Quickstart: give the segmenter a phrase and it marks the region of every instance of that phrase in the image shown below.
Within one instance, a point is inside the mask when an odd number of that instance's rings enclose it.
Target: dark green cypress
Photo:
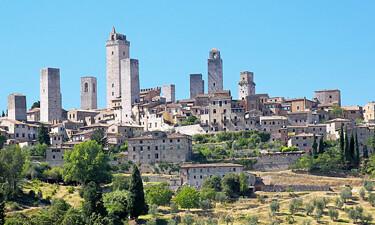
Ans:
[[[347,127],[345,127],[345,142],[344,149],[345,155],[344,153],[345,158],[343,159],[345,159],[345,163],[348,165],[350,162],[350,152],[349,141]]]
[[[313,137],[313,141],[311,149],[312,147],[312,156],[315,158],[317,158],[317,146],[316,137],[314,133]]]
[[[355,141],[353,132],[351,132],[349,143],[350,157],[350,161],[353,162],[354,160],[355,145]]]
[[[321,135],[319,141],[319,154],[323,154],[324,152],[324,146],[323,135]]]
[[[139,216],[144,214],[147,213],[148,208],[145,201],[143,185],[140,173],[137,166],[135,165],[134,164],[129,186],[128,205],[128,210],[130,217],[135,219],[137,220]]]
[[[345,140],[344,136],[343,125],[341,125],[340,131],[339,142],[339,146],[342,157],[343,162],[345,159]]]
[[[5,202],[3,196],[3,194],[0,190],[0,225],[1,225],[5,224]]]
[[[48,145],[49,147],[50,143],[50,139],[48,129],[42,122],[41,124],[38,131],[37,140],[39,144],[44,144],[44,143]]]
[[[357,130],[355,131],[354,144],[354,165],[357,169],[359,167],[360,161],[360,156],[358,143]]]
[[[363,147],[363,158],[366,159],[369,157],[368,154],[367,146],[365,144]]]
[[[371,153],[374,154],[375,152],[375,129],[374,127],[373,134],[371,140],[371,146],[372,144],[371,149]]]

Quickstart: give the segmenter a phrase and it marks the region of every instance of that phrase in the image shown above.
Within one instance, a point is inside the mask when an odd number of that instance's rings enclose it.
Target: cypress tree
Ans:
[[[41,124],[41,125],[38,131],[37,140],[39,144],[44,144],[44,143],[48,145],[49,147],[50,143],[50,139],[47,127],[42,123]]]
[[[3,110],[2,113],[2,117],[5,117],[5,114]]]
[[[375,129],[374,127],[373,134],[371,140],[371,151],[370,151],[373,155],[375,152]]]
[[[348,165],[350,162],[350,153],[349,140],[348,136],[347,127],[345,127],[345,141],[344,150],[345,154],[344,155],[345,163]]]
[[[139,216],[144,214],[147,213],[148,208],[145,201],[143,185],[140,173],[137,166],[133,164],[133,170],[129,186],[128,205],[128,211],[131,218],[135,218],[137,220]]]
[[[339,142],[339,146],[343,162],[345,159],[345,141],[344,136],[343,125],[341,125],[340,131]]]
[[[324,152],[324,146],[323,135],[321,135],[319,141],[319,154],[325,153]]]
[[[354,143],[355,141],[353,132],[351,132],[349,143],[350,157],[350,161],[353,162],[354,160],[355,143]]]
[[[358,143],[357,130],[355,131],[354,146],[354,165],[357,169],[359,167],[360,161],[360,156]]]
[[[363,147],[363,158],[366,159],[368,158],[368,152],[367,147],[365,144]]]
[[[312,156],[315,158],[317,158],[317,146],[316,137],[314,133],[313,137],[313,141],[311,149],[312,147]]]

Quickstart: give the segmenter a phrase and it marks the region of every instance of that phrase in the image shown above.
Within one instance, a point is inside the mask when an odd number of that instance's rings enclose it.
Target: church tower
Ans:
[[[220,57],[220,51],[219,51],[215,48],[209,52],[208,67],[208,94],[210,94],[216,91],[220,91],[223,90],[223,73],[222,60]]]
[[[113,27],[109,37],[109,39],[106,43],[106,53],[107,59],[106,74],[107,82],[106,80],[107,86],[107,108],[111,108],[111,104],[112,100],[117,98],[121,96],[121,60],[129,58],[129,51],[130,43],[126,39],[126,35],[116,33],[115,28]]]

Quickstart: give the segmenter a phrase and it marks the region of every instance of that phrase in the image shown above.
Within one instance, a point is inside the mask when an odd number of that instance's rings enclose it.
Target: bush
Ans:
[[[313,204],[307,203],[305,207],[306,213],[306,215],[311,215],[315,208]]]
[[[340,193],[340,196],[343,202],[345,203],[347,199],[351,198],[352,197],[352,193],[351,188],[347,187]]]
[[[368,191],[372,191],[373,187],[371,180],[364,180],[363,183],[364,188]]]
[[[339,213],[337,209],[331,208],[330,207],[328,214],[330,218],[332,221],[336,221],[338,219]]]
[[[193,216],[190,214],[186,214],[183,218],[182,222],[184,223],[182,224],[188,225],[192,225],[194,222],[195,221]]]
[[[173,213],[171,214],[176,213],[180,210],[178,210],[178,205],[175,203],[171,203],[170,206],[170,213]]]
[[[272,212],[274,213],[279,211],[280,207],[278,200],[273,200],[270,204],[270,208],[271,212]]]
[[[365,189],[363,188],[361,188],[359,194],[362,200],[363,199],[364,201],[365,197]]]
[[[74,189],[75,191],[74,187],[70,186],[68,186],[67,189],[68,193],[71,193],[69,194],[74,193]]]
[[[206,210],[211,208],[211,205],[210,200],[206,199],[207,200],[200,200],[199,202],[199,206],[202,210]]]
[[[289,215],[287,216],[286,217],[286,221],[288,224],[292,224],[296,221],[294,221],[294,217],[290,215]]]

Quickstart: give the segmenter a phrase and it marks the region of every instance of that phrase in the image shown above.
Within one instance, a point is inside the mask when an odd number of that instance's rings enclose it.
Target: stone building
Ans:
[[[40,108],[32,108],[34,109],[27,110],[27,121],[35,122],[39,122],[40,120]]]
[[[341,106],[341,95],[340,90],[336,89],[328,89],[324,90],[314,91],[314,99],[316,99],[319,105],[334,105]]]
[[[159,87],[155,87],[157,88],[153,88],[141,89],[140,92],[140,102],[145,103],[150,102],[156,97],[160,96],[161,92],[161,88]]]
[[[85,110],[96,109],[97,109],[97,81],[96,77],[81,77],[81,109]]]
[[[220,56],[220,51],[219,51],[215,48],[209,52],[208,67],[208,78],[207,83],[208,81],[208,94],[214,93],[216,91],[222,91],[223,89],[223,69],[222,60]]]
[[[40,72],[40,122],[52,122],[55,120],[60,121],[62,118],[62,102],[60,88],[60,69],[56,68],[43,68]]]
[[[121,121],[124,123],[133,123],[133,119],[132,106],[134,103],[138,103],[140,100],[140,94],[139,71],[139,65],[138,60],[128,58],[121,60],[121,107],[122,105]]]
[[[116,98],[121,96],[121,61],[130,57],[129,53],[130,43],[126,39],[126,35],[116,33],[115,28],[113,27],[109,37],[109,39],[106,43],[106,49],[107,63],[106,67],[107,89],[107,108],[111,108],[112,100]]]
[[[63,155],[64,155],[66,150],[72,150],[72,148],[63,146],[55,146],[51,147],[48,147],[46,150],[46,162],[53,166],[56,165],[61,165],[63,164],[65,160],[64,161]]]
[[[89,125],[95,123],[95,118],[100,112],[101,111],[93,110],[88,110],[76,109],[72,109],[68,111],[67,116],[69,121],[76,122],[81,122],[85,124],[85,125]]]
[[[134,163],[157,163],[161,162],[176,163],[184,162],[190,160],[191,160],[192,150],[192,140],[190,136],[175,133],[168,135],[164,132],[160,131],[150,131],[143,134],[137,137],[132,138],[128,140],[128,158]]]
[[[362,119],[363,119],[363,110],[361,106],[341,106],[341,108],[345,110],[345,114],[344,118],[351,120]]]
[[[342,125],[345,130],[345,127],[349,127],[347,128],[350,129],[354,126],[354,124],[351,120],[339,118],[337,118],[330,120],[325,122],[325,123],[327,127],[327,138],[333,140],[337,140],[339,137],[339,132],[341,128]]]
[[[302,98],[286,99],[285,101],[286,105],[289,105],[290,107],[290,112],[299,112],[307,110],[311,110],[316,104],[316,102],[309,100],[304,97]]]
[[[4,127],[5,131],[6,131],[17,140],[31,140],[36,139],[39,126],[34,124],[22,122],[14,120],[8,119],[2,119],[0,122],[1,126]]]
[[[190,74],[190,99],[194,99],[197,95],[204,94],[204,81],[202,78],[202,74]]]
[[[26,100],[26,96],[21,94],[10,94],[8,97],[8,118],[12,120],[23,121],[27,121],[27,115]]]
[[[167,98],[166,99],[166,102],[174,102],[175,100],[175,85],[173,84],[166,84],[168,85],[163,85],[162,87],[163,97]]]
[[[373,101],[374,102],[370,102],[366,104],[363,108],[363,117],[365,122],[375,122],[375,102]]]
[[[215,163],[211,164],[185,164],[181,166],[181,171],[180,173],[183,180],[183,185],[195,187],[202,187],[203,181],[213,176],[217,175],[223,178],[226,174],[230,173],[239,174],[243,171],[244,166],[239,164],[227,163]],[[252,174],[246,174],[250,176],[249,177],[248,182],[249,182],[249,186],[253,186],[255,183],[255,176]]]
[[[253,80],[253,74],[252,72],[244,71],[242,72],[240,72],[240,80],[238,84],[239,88],[239,98],[240,100],[244,100],[246,97],[247,96],[256,94],[255,93],[255,84]]]
[[[302,133],[300,134],[291,136],[288,141],[288,147],[295,146],[299,148],[300,150],[307,151],[311,150],[313,139],[314,134],[308,133]],[[318,148],[320,135],[315,135],[316,137],[317,148]]]

